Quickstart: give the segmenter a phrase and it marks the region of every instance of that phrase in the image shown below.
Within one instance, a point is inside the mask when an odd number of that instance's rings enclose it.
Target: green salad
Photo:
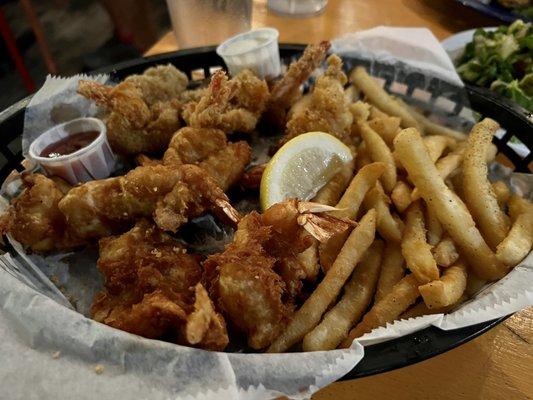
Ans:
[[[502,26],[494,31],[476,30],[472,41],[468,44],[458,62],[457,70],[464,81],[480,86],[489,88],[511,99],[529,111],[533,111],[533,24],[518,20],[508,26]]]

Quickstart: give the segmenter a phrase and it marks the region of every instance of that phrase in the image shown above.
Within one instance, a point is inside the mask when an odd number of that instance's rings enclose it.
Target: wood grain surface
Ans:
[[[421,399],[436,400],[522,400],[533,399],[533,308],[529,308],[514,315],[493,329],[472,341],[446,353],[414,365],[386,373],[356,380],[335,383],[323,389],[312,397],[316,400],[346,400],[350,399],[365,400],[417,400]],[[306,43],[335,38],[345,33],[383,25],[429,28],[440,41],[453,33],[476,27],[498,25],[498,21],[484,16],[451,0],[330,0],[326,9],[321,15],[304,19],[291,19],[268,12],[265,0],[254,0],[252,27],[272,26],[280,30],[280,42]],[[178,46],[173,34],[169,32],[156,43],[145,55],[152,55],[177,50]]]

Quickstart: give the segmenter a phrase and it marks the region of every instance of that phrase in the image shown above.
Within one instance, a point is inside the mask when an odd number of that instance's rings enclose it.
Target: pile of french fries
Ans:
[[[355,119],[353,131],[359,139],[354,162],[344,167],[317,195],[314,201],[335,206],[332,216],[358,221],[354,229],[338,235],[319,245],[319,257],[325,276],[307,300],[297,311],[285,330],[269,348],[268,352],[283,352],[301,341],[305,351],[327,350],[350,346],[354,339],[395,320],[450,311],[475,293],[488,282],[502,278],[530,252],[533,240],[533,203],[512,193],[503,181],[490,183],[487,176],[488,164],[496,157],[496,148],[491,141],[499,125],[488,117],[475,125],[469,136],[432,122],[399,100],[386,93],[363,68],[358,67],[350,73],[351,86],[347,91],[347,97],[361,92],[365,101],[354,101],[350,107]]]

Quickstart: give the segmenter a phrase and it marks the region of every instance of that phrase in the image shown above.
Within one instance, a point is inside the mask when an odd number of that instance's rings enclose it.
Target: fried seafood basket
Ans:
[[[468,86],[461,88],[439,79],[427,76],[400,63],[388,64],[351,54],[342,57],[347,71],[358,65],[364,65],[372,76],[377,78],[386,90],[422,111],[437,122],[466,132],[480,116],[495,118],[502,127],[494,140],[499,150],[498,161],[518,172],[531,172],[533,168],[533,115],[524,113],[524,110],[501,98],[497,98],[487,90]],[[430,327],[400,338],[365,347],[365,355],[362,361],[342,379],[351,379],[383,372],[421,361],[453,348],[474,338],[501,322],[504,318],[450,331]],[[226,67],[213,46],[180,51],[157,56],[132,60],[97,72],[106,72],[118,80],[132,74],[142,73],[146,68],[159,64],[171,63],[189,76],[192,86],[201,85],[214,71]],[[21,143],[25,108],[31,99],[27,97],[0,113],[0,181],[4,181],[13,170],[23,171]],[[23,260],[11,263],[1,260],[0,266],[22,282],[44,293],[50,293],[58,291],[44,274],[25,265]],[[285,67],[300,55],[306,46],[286,44],[280,46],[280,56]],[[11,251],[9,244],[4,244],[2,250]]]

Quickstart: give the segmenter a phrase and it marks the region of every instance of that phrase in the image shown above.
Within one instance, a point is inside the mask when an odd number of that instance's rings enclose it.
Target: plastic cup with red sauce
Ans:
[[[107,140],[105,124],[100,119],[86,117],[75,119],[53,127],[39,136],[30,146],[29,153],[30,158],[35,161],[50,175],[60,176],[72,185],[82,182],[99,179],[103,179],[109,177],[115,166],[115,157]]]

